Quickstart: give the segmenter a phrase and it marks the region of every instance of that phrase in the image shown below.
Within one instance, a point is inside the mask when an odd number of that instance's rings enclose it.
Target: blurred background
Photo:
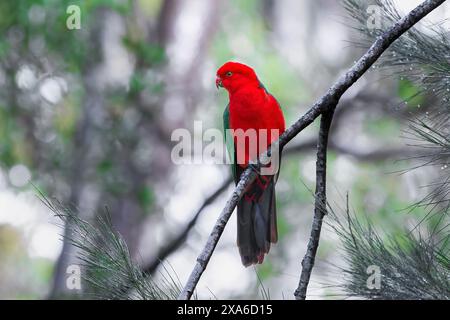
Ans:
[[[227,61],[235,60],[252,65],[267,88],[280,102],[289,126],[364,52],[355,44],[360,36],[349,27],[345,11],[339,1],[325,0],[214,0],[85,0],[0,1],[0,299],[35,299],[60,298],[80,294],[66,289],[67,266],[77,263],[76,250],[61,237],[68,231],[37,197],[37,189],[71,207],[84,219],[91,219],[107,206],[114,226],[124,237],[135,260],[157,278],[161,267],[158,259],[163,259],[184,283],[232,187],[229,182],[230,170],[226,165],[210,164],[174,165],[171,159],[173,129],[185,128],[193,132],[194,121],[201,121],[203,129],[222,128],[222,114],[228,99],[226,92],[215,89],[215,70]],[[368,216],[376,226],[394,235],[415,224],[426,214],[421,207],[411,212],[405,209],[427,193],[425,186],[440,173],[432,168],[409,169],[415,166],[413,158],[420,153],[403,133],[414,114],[425,113],[433,98],[423,95],[410,99],[419,90],[402,77],[387,77],[375,67],[345,95],[335,117],[330,143],[328,185],[330,204],[338,210],[344,210],[348,192],[350,206],[357,214]],[[313,214],[315,167],[315,143],[317,128],[317,122],[290,142],[292,149],[283,159],[281,175],[277,186],[279,243],[274,246],[263,265],[246,269],[241,264],[235,241],[235,216],[228,224],[198,288],[199,298],[261,298],[261,281],[274,299],[291,299],[299,278],[301,260],[305,252]],[[342,276],[336,267],[343,263],[336,236],[327,228],[323,233],[308,298],[331,298],[339,292],[329,284],[339,283]],[[65,23],[71,14],[66,12],[69,5],[78,5],[81,13],[80,29],[69,30]],[[450,4],[445,4],[427,18],[439,22],[450,14]],[[404,13],[422,1],[394,1]],[[193,137],[202,142],[201,134]]]

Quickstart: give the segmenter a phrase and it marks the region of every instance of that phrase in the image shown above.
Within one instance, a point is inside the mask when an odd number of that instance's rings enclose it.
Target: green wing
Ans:
[[[224,125],[225,141],[228,153],[230,158],[232,162],[232,173],[235,180],[236,180],[236,164],[235,151],[234,140],[231,134],[230,128],[230,124],[229,103],[224,110],[223,119]]]

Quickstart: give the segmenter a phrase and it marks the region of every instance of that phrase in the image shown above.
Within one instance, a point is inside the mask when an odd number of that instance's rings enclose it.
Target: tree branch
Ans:
[[[306,253],[302,261],[302,271],[298,287],[294,294],[295,298],[299,300],[304,300],[306,297],[306,293],[315,259],[316,254],[319,243],[323,219],[327,212],[326,205],[326,177],[327,155],[328,139],[334,111],[332,110],[322,115],[318,141],[317,146],[316,175],[315,205],[313,222],[309,241]]]
[[[363,56],[343,75],[338,80],[309,110],[309,111],[283,133],[278,141],[272,145],[271,149],[263,158],[277,147],[281,149],[300,132],[314,121],[319,115],[334,110],[343,94],[370,68],[390,45],[404,33],[429,13],[442,4],[446,0],[427,0],[413,10],[377,39]],[[190,299],[210,259],[220,237],[231,215],[239,200],[256,177],[255,171],[248,167],[243,173],[240,180],[219,217],[202,251],[198,257],[193,270],[186,284],[178,298],[182,300]]]

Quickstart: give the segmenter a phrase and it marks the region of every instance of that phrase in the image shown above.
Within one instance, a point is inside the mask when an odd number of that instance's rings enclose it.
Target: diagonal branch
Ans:
[[[315,205],[313,222],[311,230],[311,233],[306,253],[302,261],[302,271],[298,287],[294,294],[295,298],[299,300],[304,300],[306,297],[306,293],[313,267],[315,262],[315,258],[319,243],[322,225],[324,216],[327,214],[326,203],[326,179],[327,157],[328,139],[334,112],[334,110],[332,110],[322,115],[321,120],[319,135],[317,146],[316,175]]]
[[[283,133],[278,141],[272,145],[272,150],[281,149],[298,134],[315,120],[320,115],[329,111],[334,110],[343,94],[370,68],[390,45],[404,33],[429,13],[446,1],[444,0],[426,0],[379,37],[376,40],[364,55],[343,75],[336,82],[309,110],[309,111]],[[235,207],[247,188],[256,179],[256,172],[249,167],[243,173],[240,180],[221,213],[202,251],[199,256],[186,284],[178,298],[182,300],[186,300],[190,299],[213,253],[219,239]],[[268,156],[267,154],[262,157],[263,159]]]

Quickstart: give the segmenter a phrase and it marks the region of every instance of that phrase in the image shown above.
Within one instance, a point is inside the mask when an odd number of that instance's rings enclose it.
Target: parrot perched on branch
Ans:
[[[259,80],[254,70],[248,66],[238,62],[228,62],[218,69],[216,76],[216,86],[225,88],[229,94],[229,103],[224,112],[224,126],[227,148],[232,159],[232,170],[234,179],[237,184],[243,171],[263,152],[285,131],[285,122],[282,110],[276,99],[270,94]],[[255,180],[247,189],[237,206],[237,243],[243,265],[247,267],[257,263],[261,264],[269,251],[271,243],[276,243],[278,238],[276,216],[275,185],[279,171],[278,165],[276,169],[272,174],[264,175],[260,172]],[[243,133],[244,138],[239,139],[237,132]]]

